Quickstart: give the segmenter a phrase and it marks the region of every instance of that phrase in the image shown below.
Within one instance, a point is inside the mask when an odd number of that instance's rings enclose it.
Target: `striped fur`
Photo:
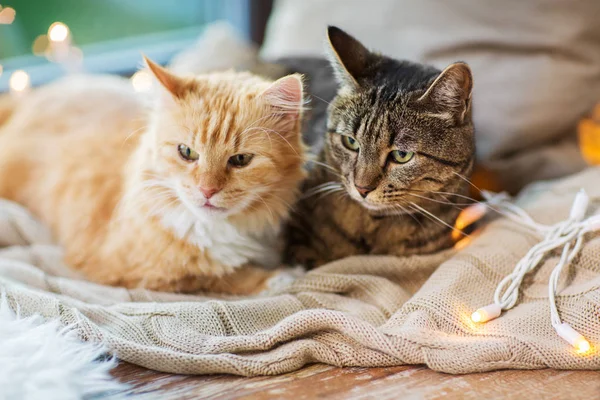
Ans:
[[[0,196],[23,204],[50,227],[58,242],[64,246],[66,263],[81,271],[86,278],[100,283],[165,291],[193,292],[199,290],[243,294],[259,292],[277,272],[265,268],[279,265],[280,245],[277,241],[282,222],[288,217],[289,204],[295,202],[303,179],[304,149],[300,132],[303,92],[300,76],[292,75],[273,82],[248,73],[220,72],[196,76],[177,76],[149,61],[148,66],[160,82],[160,100],[148,114],[145,95],[135,93],[129,81],[116,77],[94,76],[73,76],[34,90],[25,97],[0,129]],[[252,154],[251,162],[243,168],[231,162],[232,156]],[[182,144],[194,150],[195,160],[186,159],[179,149]]]
[[[288,261],[314,266],[351,255],[366,254],[391,254],[400,256],[435,252],[452,246],[452,227],[469,190],[468,180],[471,174],[475,157],[474,135],[470,112],[472,78],[468,66],[463,63],[453,64],[443,71],[424,65],[392,59],[369,51],[351,36],[331,26],[328,33],[330,43],[329,58],[341,88],[329,107],[325,146],[304,187],[304,196],[297,206],[297,213],[288,230]],[[395,150],[414,153],[414,157],[405,164],[394,163],[389,154]],[[360,146],[359,151],[348,150],[341,141],[344,135],[352,137]],[[356,186],[373,188],[364,199]]]

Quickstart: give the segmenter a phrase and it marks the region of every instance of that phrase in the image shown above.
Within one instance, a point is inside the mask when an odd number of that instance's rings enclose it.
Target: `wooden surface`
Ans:
[[[548,370],[526,371],[503,371],[465,375],[449,375],[435,372],[423,367],[363,368],[336,368],[323,365],[314,365],[293,373],[274,377],[243,378],[223,375],[207,376],[189,376],[158,373],[128,364],[121,364],[112,373],[121,381],[132,385],[130,392],[136,400],[153,398],[168,399],[291,399],[295,400],[314,399],[474,399],[513,399],[542,400],[583,399],[587,400],[600,399],[600,372],[590,371],[564,371]]]

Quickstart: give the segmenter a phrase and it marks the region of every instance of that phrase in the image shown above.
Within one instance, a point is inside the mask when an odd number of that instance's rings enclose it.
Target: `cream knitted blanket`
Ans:
[[[101,286],[81,280],[61,262],[60,248],[53,245],[48,231],[18,205],[4,201],[0,205],[0,292],[7,295],[10,306],[26,316],[37,313],[49,318],[59,317],[63,324],[73,324],[84,339],[104,342],[120,359],[160,371],[197,374],[226,373],[241,375],[263,375],[280,374],[317,362],[341,366],[388,366],[402,364],[425,364],[436,370],[452,373],[463,373],[508,368],[530,369],[550,367],[564,369],[600,369],[600,236],[588,237],[583,250],[560,279],[557,303],[562,319],[586,337],[592,344],[591,352],[581,356],[556,334],[550,323],[547,282],[558,257],[554,254],[525,279],[518,305],[497,319],[482,325],[473,324],[469,318],[472,310],[492,302],[495,287],[532,245],[541,240],[537,235],[506,219],[496,219],[460,253],[404,258],[365,256],[340,260],[310,272],[280,292],[256,298],[236,299],[170,294]],[[519,198],[518,203],[540,223],[554,223],[567,217],[576,192],[583,187],[591,197],[593,211],[600,207],[600,169],[594,168],[560,182],[533,186]]]

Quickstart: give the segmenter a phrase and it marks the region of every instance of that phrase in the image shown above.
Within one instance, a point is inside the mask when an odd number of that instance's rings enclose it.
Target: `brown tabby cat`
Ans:
[[[371,52],[355,39],[338,28],[330,27],[328,31],[330,60],[340,87],[328,110],[327,131],[323,150],[304,187],[304,196],[297,206],[297,214],[288,227],[288,261],[314,267],[346,256],[364,254],[389,254],[401,256],[435,252],[453,245],[452,227],[460,210],[455,203],[465,202],[460,198],[468,193],[468,180],[474,164],[474,133],[470,113],[472,77],[469,67],[463,63],[452,64],[442,72],[432,67],[393,59]]]
[[[84,272],[86,278],[105,284],[184,292],[200,290],[240,294],[253,293],[264,289],[268,279],[277,273],[260,267],[279,266],[277,240],[280,227],[297,195],[303,178],[304,148],[301,140],[300,123],[304,89],[298,75],[291,75],[274,82],[246,73],[222,72],[196,76],[177,76],[148,60],[148,65],[159,84],[159,100],[149,115],[145,109],[145,98],[135,93],[127,80],[114,77],[72,77],[36,90],[10,109],[4,101],[4,125],[0,126],[0,196],[22,203],[51,228],[59,243],[64,246],[66,263]]]

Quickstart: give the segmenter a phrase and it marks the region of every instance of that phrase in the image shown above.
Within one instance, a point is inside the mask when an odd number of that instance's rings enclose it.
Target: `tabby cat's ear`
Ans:
[[[333,68],[338,82],[341,86],[353,89],[358,87],[360,78],[364,76],[366,71],[371,54],[369,50],[353,37],[342,30],[334,26],[329,26],[327,30],[328,45],[326,51],[329,61]]]
[[[304,103],[303,86],[302,76],[299,74],[292,74],[279,79],[272,84],[269,88],[262,93],[262,97],[266,99],[268,103],[272,106],[276,113],[284,117],[283,120],[297,120],[301,115]]]
[[[423,95],[418,100],[418,102],[433,105],[440,116],[453,119],[458,123],[462,123],[470,107],[473,82],[471,70],[467,64],[461,62],[450,65],[438,76]]]
[[[187,89],[187,82],[183,79],[173,74],[166,69],[155,63],[144,55],[144,60],[149,70],[154,76],[158,81],[162,87],[174,97],[179,98],[183,97]]]

